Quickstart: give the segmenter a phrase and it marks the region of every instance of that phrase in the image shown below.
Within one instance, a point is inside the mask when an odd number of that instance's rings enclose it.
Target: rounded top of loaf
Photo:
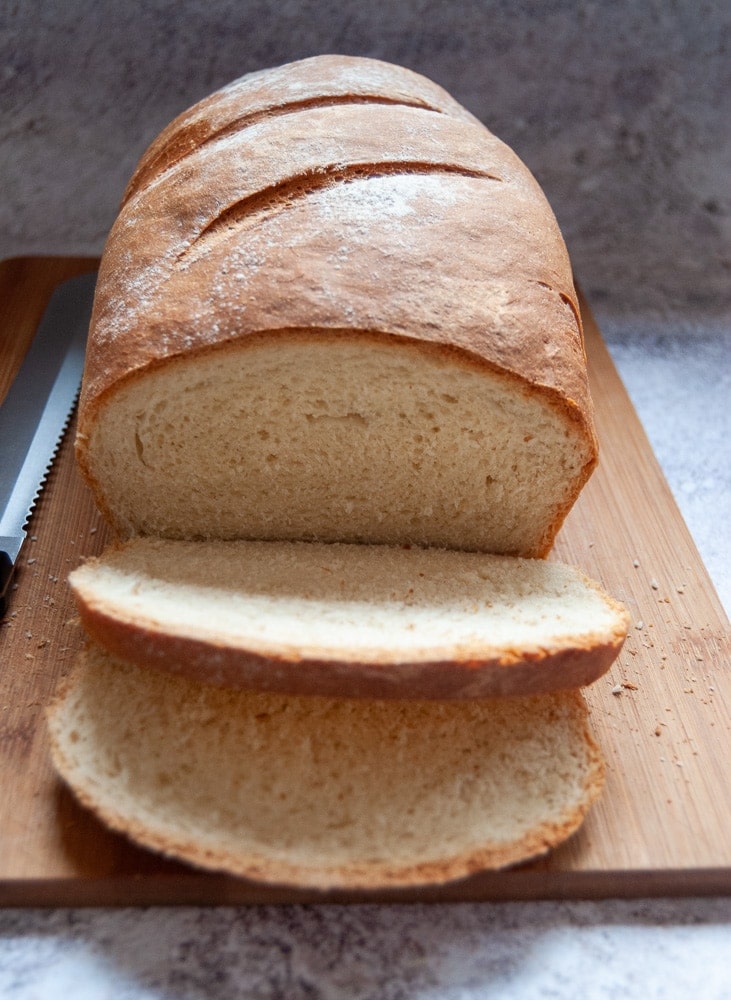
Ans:
[[[361,57],[321,56],[248,75],[211,95],[175,120],[148,149],[129,185],[123,207],[107,241],[100,271],[86,382],[85,403],[124,376],[179,353],[213,346],[234,338],[288,327],[378,331],[460,348],[531,383],[564,392],[567,405],[588,423],[580,318],[567,252],[553,213],[537,183],[517,156],[436,84],[404,68]],[[307,197],[320,187],[351,184],[353,211],[336,220],[306,209]],[[274,246],[260,237],[265,224],[278,215],[277,235],[301,200],[297,238]],[[377,181],[373,199],[357,179]],[[391,176],[396,193],[390,197],[385,179]],[[344,265],[358,251],[353,269]]]
[[[404,67],[370,58],[326,54],[304,59],[275,68],[252,72],[215,91],[178,116],[154,139],[141,158],[125,191],[123,203],[162,172],[205,143],[270,116],[316,107],[363,102],[410,106],[444,113],[466,121],[479,122],[442,88],[427,78]]]

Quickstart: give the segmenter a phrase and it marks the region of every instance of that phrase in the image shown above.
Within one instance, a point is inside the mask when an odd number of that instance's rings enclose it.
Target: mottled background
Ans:
[[[29,252],[99,252],[114,216],[120,192],[145,146],[172,117],[211,90],[248,71],[321,52],[362,54],[402,63],[439,81],[521,155],[542,182],[564,231],[580,279],[600,312],[660,314],[674,308],[705,315],[727,310],[730,300],[729,180],[731,176],[731,4],[726,0],[584,0],[376,0],[357,2],[330,0],[150,0],[136,4],[107,0],[1,1],[0,15],[0,257]]]

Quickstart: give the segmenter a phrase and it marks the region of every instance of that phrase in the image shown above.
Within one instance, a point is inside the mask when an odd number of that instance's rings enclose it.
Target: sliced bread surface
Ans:
[[[88,561],[71,574],[70,582],[86,632],[99,644],[124,659],[221,685],[276,690],[301,694],[381,697],[460,698],[532,693],[588,685],[608,669],[621,648],[629,624],[625,609],[577,570],[553,562],[445,550],[363,545],[248,541],[185,541],[139,538],[109,549],[99,558]]]
[[[531,393],[515,379],[468,358],[446,354],[435,345],[368,332],[286,330],[259,339],[227,344],[211,352],[182,354],[114,388],[89,433],[82,427],[79,440],[82,469],[90,462],[105,491],[96,495],[101,509],[121,536],[141,534],[177,537],[292,539],[428,545],[535,556],[545,554],[592,462],[577,425],[548,394]],[[183,328],[193,295],[182,287],[175,299],[181,314],[168,320],[175,331]],[[545,292],[537,286],[523,298],[541,299]],[[260,268],[262,282],[279,270]],[[148,338],[151,346],[168,339],[168,334]],[[423,276],[433,272],[428,262],[418,266]],[[465,289],[455,289],[453,298],[464,301]],[[260,303],[267,292],[264,287],[253,295]]]
[[[588,727],[586,705],[577,691],[529,697],[454,701],[357,700],[299,697],[223,689],[121,663],[92,645],[82,655],[65,690],[49,711],[53,758],[59,772],[77,796],[106,823],[142,845],[196,865],[270,883],[321,888],[372,888],[443,883],[483,869],[501,868],[544,853],[575,831],[602,787],[603,762]]]

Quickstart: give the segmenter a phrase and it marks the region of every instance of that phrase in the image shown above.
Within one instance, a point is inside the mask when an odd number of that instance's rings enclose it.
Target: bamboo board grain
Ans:
[[[587,690],[595,732],[608,762],[606,792],[578,834],[544,860],[510,871],[480,875],[440,889],[372,894],[296,892],[199,872],[144,851],[105,829],[75,803],[50,768],[43,712],[83,642],[64,581],[71,568],[104,546],[108,534],[74,468],[71,427],[33,516],[9,614],[0,627],[0,905],[228,904],[309,901],[468,900],[706,894],[731,892],[731,784],[727,778],[731,752],[731,645],[728,622],[589,311],[584,307],[587,350],[602,453],[601,464],[560,533],[553,557],[579,565],[629,605],[634,624],[623,652],[609,675]],[[53,288],[60,279],[95,268],[94,259],[28,258],[0,263],[0,398],[5,394]]]

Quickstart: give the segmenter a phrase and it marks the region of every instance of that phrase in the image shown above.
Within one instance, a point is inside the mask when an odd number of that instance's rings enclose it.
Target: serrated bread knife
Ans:
[[[5,612],[15,566],[26,535],[26,525],[66,429],[79,392],[97,273],[90,273],[64,281],[54,291],[27,354],[0,408],[0,616]]]

